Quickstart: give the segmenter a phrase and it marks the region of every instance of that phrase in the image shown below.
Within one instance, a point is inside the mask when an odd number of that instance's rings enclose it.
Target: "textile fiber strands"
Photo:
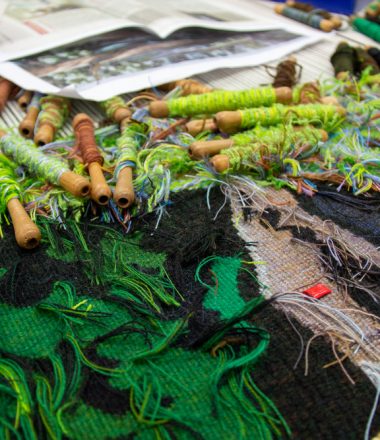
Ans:
[[[380,25],[377,24],[366,19],[360,17],[356,17],[352,22],[352,25],[356,30],[374,40],[378,42],[380,42]]]
[[[348,75],[354,75],[355,71],[356,52],[354,48],[350,46],[345,42],[338,43],[338,45],[334,53],[331,57],[330,60],[333,66],[335,75],[338,78],[344,78]]]
[[[277,125],[284,122],[299,125],[308,125],[306,124],[318,125],[329,131],[331,126],[339,123],[345,114],[344,109],[334,105],[310,104],[286,107],[280,104],[267,108],[260,108],[241,110],[233,112],[221,112],[216,114],[215,119],[218,127],[222,132],[231,133],[256,126],[256,125],[267,126]]]
[[[114,174],[117,180],[117,182],[113,197],[118,206],[122,208],[126,208],[133,204],[135,198],[135,194],[133,186],[133,168],[135,168],[137,159],[137,152],[144,141],[146,137],[144,131],[143,125],[135,123],[133,124],[126,125],[122,132],[121,136],[117,140],[117,148],[118,146],[117,160]]]
[[[78,197],[88,195],[90,191],[90,184],[88,180],[81,176],[69,170],[66,164],[60,160],[52,157],[47,156],[36,148],[33,143],[18,136],[4,133],[6,132],[0,130],[0,148],[3,153],[14,161],[16,164],[24,166],[29,172],[56,185],[59,185],[69,192]]]
[[[27,108],[25,117],[24,117],[19,126],[19,131],[21,135],[27,138],[32,138],[33,136],[36,123],[40,110],[40,100],[43,95],[37,92],[33,96],[30,103]]]
[[[192,95],[185,97],[164,101],[155,101],[150,104],[149,109],[150,115],[154,117],[180,116],[183,117],[204,114],[213,114],[219,111],[262,106],[271,106],[274,102],[289,103],[293,97],[290,89],[286,87],[275,89],[271,87],[263,87],[263,88],[243,90],[244,91],[217,91],[200,95]]]
[[[301,143],[302,145],[313,144],[318,141],[326,141],[329,135],[324,131],[311,126],[302,127],[286,126],[280,125],[268,128],[258,126],[253,129],[242,132],[225,139],[206,141],[197,141],[192,143],[189,148],[189,154],[196,159],[200,159],[208,156],[212,156],[219,153],[224,149],[238,146],[243,147],[259,141],[261,144],[282,146],[290,144]]]
[[[14,166],[11,166],[11,162],[4,156],[0,154],[0,221],[7,208],[12,220],[16,240],[19,246],[26,249],[32,249],[39,245],[41,234],[38,228],[30,218],[21,204],[22,196],[22,190],[17,180],[18,178],[14,172]]]
[[[114,122],[119,123],[123,120],[130,117],[132,113],[127,106],[123,98],[116,96],[100,103],[101,108],[105,111],[107,117],[113,120]]]
[[[315,28],[328,32],[334,29],[335,26],[333,22],[329,20],[327,20],[316,14],[311,14],[294,8],[288,7],[284,5],[279,4],[274,7],[275,12],[279,14]]]
[[[103,174],[102,167],[104,160],[96,144],[94,132],[94,123],[88,115],[82,113],[77,115],[76,115],[73,121],[73,125],[76,141],[76,146],[79,150],[83,159],[84,163],[88,166],[88,170],[91,177],[91,198],[99,204],[104,205],[108,204],[108,202],[112,195],[111,189],[108,186]]]
[[[41,109],[37,125],[37,131],[34,137],[35,145],[42,146],[52,142],[57,132],[63,125],[69,114],[70,108],[70,101],[66,98],[48,95],[40,99]]]

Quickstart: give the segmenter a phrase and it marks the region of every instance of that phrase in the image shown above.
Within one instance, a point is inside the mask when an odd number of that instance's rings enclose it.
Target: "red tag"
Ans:
[[[328,294],[331,293],[331,289],[323,284],[318,284],[316,285],[311,287],[303,291],[303,293],[316,299],[319,299]]]

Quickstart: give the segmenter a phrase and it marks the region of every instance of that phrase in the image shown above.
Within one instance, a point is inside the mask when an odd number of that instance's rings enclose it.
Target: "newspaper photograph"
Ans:
[[[116,95],[159,85],[171,81],[219,68],[232,67],[253,66],[269,62],[316,41],[316,36],[309,36],[292,32],[283,28],[250,32],[230,32],[197,28],[179,30],[164,40],[137,29],[125,29],[112,32],[38,54],[18,59],[11,62],[0,63],[0,75],[11,78],[20,86],[58,95],[100,101]]]
[[[166,38],[174,32],[187,27],[200,27],[239,31],[266,29],[266,24],[262,20],[258,21],[253,7],[247,8],[247,3],[237,0],[232,3],[221,0],[196,0],[189,2],[180,2],[172,0],[163,0],[158,2],[154,0],[38,0],[0,0],[1,25],[0,30],[0,61],[5,61],[33,54],[51,49],[90,37],[123,28],[138,28],[156,35],[161,38]],[[268,23],[268,29],[272,24]]]

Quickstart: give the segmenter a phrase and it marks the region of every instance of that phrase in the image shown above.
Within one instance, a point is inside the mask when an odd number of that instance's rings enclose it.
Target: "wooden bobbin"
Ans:
[[[193,136],[195,136],[204,131],[208,131],[213,132],[217,131],[217,127],[215,123],[214,119],[205,119],[203,120],[194,120],[189,122],[185,124],[185,127],[189,134]]]
[[[24,93],[19,97],[17,101],[20,107],[25,111],[31,100],[34,92],[26,90],[28,91],[24,91]]]
[[[227,156],[223,154],[218,154],[210,159],[210,161],[215,170],[216,171],[220,173],[226,170],[230,167],[230,162],[228,156]]]
[[[218,153],[222,150],[233,146],[234,142],[232,139],[219,139],[221,140],[203,141],[199,141],[193,142],[190,146],[188,151],[192,158],[196,159],[200,159],[209,156],[213,156]]]
[[[46,121],[40,125],[36,134],[34,137],[34,141],[37,146],[43,146],[50,143],[54,140],[56,129],[53,125]]]
[[[12,198],[7,204],[7,208],[12,220],[16,241],[19,246],[25,249],[32,249],[38,246],[41,239],[41,233],[39,229],[36,225],[30,218],[24,208],[20,202],[17,198]]]
[[[166,101],[158,100],[154,101],[152,101],[149,105],[149,112],[152,117],[159,118],[164,118],[169,116],[169,109],[168,105]]]
[[[219,130],[225,133],[234,133],[240,130],[242,120],[241,115],[239,111],[222,111],[224,112],[219,112],[215,115],[214,119],[217,126]]]
[[[38,117],[39,111],[40,110],[36,107],[30,107],[27,111],[27,112],[24,118],[21,122],[19,126],[19,131],[22,136],[26,138],[31,138],[33,137],[35,125]]]
[[[113,198],[117,204],[121,208],[126,208],[132,205],[135,199],[135,194],[133,184],[133,171],[132,167],[125,167],[120,170],[118,175],[117,182],[114,192]]]
[[[89,174],[91,178],[91,198],[96,202],[101,205],[106,205],[109,201],[112,196],[112,192],[105,179],[102,168],[100,163],[96,162],[88,163],[88,168]],[[90,121],[92,125],[93,123],[92,119],[88,115],[81,113],[75,116],[72,123],[74,131],[80,123],[86,121]],[[95,143],[95,137],[94,140]]]
[[[88,165],[89,174],[91,178],[91,198],[99,204],[102,205],[107,205],[112,196],[112,192],[105,179],[101,165],[97,162],[93,162]]]
[[[335,24],[331,21],[326,19],[322,19],[319,26],[322,31],[329,32],[333,30],[335,26]],[[274,8],[275,12],[281,15],[283,15],[283,12],[286,7],[290,7],[288,5],[284,4],[276,4]]]
[[[77,197],[84,197],[89,195],[91,187],[90,182],[86,178],[71,171],[65,171],[61,176],[59,180],[59,184],[67,191]]]
[[[113,118],[116,123],[119,123],[125,119],[129,119],[132,115],[132,113],[128,108],[120,107],[118,108],[117,108],[113,114]]]
[[[278,103],[287,104],[291,103],[292,99],[292,89],[289,87],[277,87],[279,88],[275,88],[276,102]]]

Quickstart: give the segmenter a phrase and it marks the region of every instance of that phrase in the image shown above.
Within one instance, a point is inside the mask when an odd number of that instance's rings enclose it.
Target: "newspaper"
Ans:
[[[205,27],[215,29],[236,30],[251,30],[259,24],[253,10],[250,15],[240,2],[235,0],[233,5],[226,1],[218,0],[193,0],[186,2],[171,0],[9,0],[0,0],[0,11],[2,15],[0,25],[0,61],[14,59],[60,46],[92,36],[123,28],[137,28],[150,32],[163,39],[179,29],[187,27]],[[265,23],[260,23],[261,29],[265,29]]]
[[[321,33],[314,31],[306,31],[300,27],[289,28],[260,20],[255,15],[255,9],[251,4],[235,0],[233,5],[222,0],[195,0],[183,3],[172,0],[28,0],[17,0],[6,2],[0,2],[2,14],[0,32],[0,75],[11,79],[21,87],[64,96],[100,101],[118,94],[134,91],[219,68],[252,66],[269,62],[321,39]]]

